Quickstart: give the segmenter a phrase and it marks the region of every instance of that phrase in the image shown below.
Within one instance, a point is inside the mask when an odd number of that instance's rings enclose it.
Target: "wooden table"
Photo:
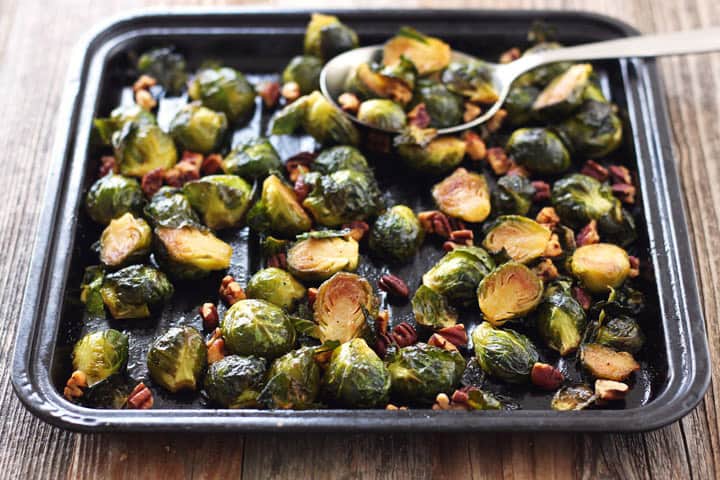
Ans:
[[[156,477],[187,478],[440,478],[618,477],[623,478],[720,478],[719,395],[712,384],[701,405],[687,417],[663,429],[645,434],[471,434],[301,435],[75,434],[51,427],[30,415],[15,398],[7,373],[0,378],[0,478],[152,478]],[[0,146],[4,173],[0,178],[0,362],[7,372],[14,345],[17,318],[38,220],[55,120],[71,49],[92,24],[131,7],[184,2],[101,0],[65,1],[0,0]],[[717,251],[720,230],[720,54],[661,60],[673,132],[673,141],[684,188],[712,358],[720,361],[720,293],[720,255]],[[336,7],[545,8],[589,10],[619,17],[647,33],[720,25],[720,3],[714,0],[585,0],[397,1],[358,0],[350,2],[271,2],[278,7]],[[209,6],[225,3],[211,0],[197,3]]]

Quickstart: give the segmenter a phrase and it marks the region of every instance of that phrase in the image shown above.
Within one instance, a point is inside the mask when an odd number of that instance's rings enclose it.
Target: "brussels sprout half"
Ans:
[[[271,267],[260,270],[253,275],[248,282],[246,292],[248,298],[264,300],[280,307],[288,311],[292,311],[298,302],[304,298],[306,293],[305,287],[300,283],[288,272],[279,268]]]
[[[341,271],[353,271],[357,268],[359,261],[359,245],[354,239],[343,237],[314,238],[309,237],[298,241],[287,251],[287,262],[289,271],[296,277],[305,281],[322,281]]]
[[[72,366],[75,371],[82,371],[87,377],[88,387],[92,387],[100,382],[117,373],[126,365],[128,357],[128,336],[114,329],[106,329],[86,334],[76,343],[72,352]]]
[[[508,113],[504,121],[511,126],[517,126],[528,123],[534,118],[534,114],[532,107],[541,90],[532,85],[513,84],[503,104],[503,109]]]
[[[357,113],[358,120],[366,124],[379,129],[389,131],[397,131],[402,129],[406,124],[406,115],[401,106],[391,100],[383,99],[370,99],[361,103]]]
[[[252,408],[257,406],[258,398],[263,387],[267,365],[264,359],[252,356],[246,357],[235,355],[228,355],[209,366],[204,382],[204,388],[211,402],[226,408]]]
[[[430,118],[430,127],[437,128],[445,128],[454,126],[462,123],[464,109],[462,99],[443,84],[427,79],[419,80],[413,101],[413,105],[423,103]]]
[[[172,137],[155,124],[130,121],[113,134],[112,140],[115,156],[119,166],[120,173],[127,176],[140,177],[158,168],[169,169],[177,163],[177,150]]]
[[[489,322],[484,322],[473,330],[471,335],[478,362],[483,371],[492,376],[510,383],[527,383],[530,379],[530,374],[533,366],[538,360],[539,356],[535,347],[527,337],[510,329],[502,329],[494,328]]]
[[[248,118],[255,108],[255,90],[242,73],[231,68],[225,67],[203,69],[199,71],[189,85],[188,94],[192,100],[200,101],[205,107],[225,114],[230,122],[236,122]]]
[[[515,215],[501,216],[490,226],[482,243],[483,247],[492,254],[499,254],[503,252],[515,261],[522,263],[528,263],[543,255],[551,236],[551,231],[546,227],[527,217]]]
[[[543,290],[543,283],[536,274],[522,263],[508,262],[498,267],[490,273],[480,282],[477,292],[478,303],[485,319],[494,326],[501,326],[508,320],[524,316],[536,308],[542,298]]]
[[[245,355],[254,355],[270,359],[280,356],[291,350],[295,342],[296,334],[289,317],[281,308],[263,300],[248,299],[238,301],[229,308],[224,317],[221,328],[227,350],[232,354]]]
[[[640,366],[635,360],[631,354],[627,352],[618,352],[606,346],[597,344],[585,344],[581,346],[580,357],[583,367],[592,375],[597,378],[618,381],[622,381],[628,378],[634,372],[639,370]]]
[[[630,271],[629,257],[625,250],[613,244],[600,243],[583,246],[575,250],[568,264],[570,272],[589,290],[594,293],[606,292],[612,288],[616,288],[624,282]]]
[[[323,65],[322,61],[317,57],[305,55],[300,55],[292,58],[282,73],[282,80],[283,84],[294,82],[299,86],[301,95],[307,95],[319,89],[319,78]]]
[[[580,304],[570,295],[559,292],[546,297],[539,306],[537,312],[537,327],[541,336],[549,347],[559,352],[561,356],[565,356],[577,350],[581,342],[586,323],[585,312]]]
[[[520,77],[517,81],[522,84],[531,84],[543,88],[547,85],[554,79],[574,65],[569,62],[557,62],[536,68]],[[554,42],[543,42],[535,45],[524,52],[523,56],[544,51],[562,48],[561,44]]]
[[[111,221],[103,231],[100,240],[100,260],[106,267],[120,267],[133,263],[142,262],[150,252],[152,241],[152,231],[146,221],[141,218],[135,218],[131,213],[127,213]]]
[[[364,335],[367,331],[366,315],[374,319],[377,314],[378,308],[378,301],[371,286],[367,280],[355,274],[343,272],[338,272],[320,285],[313,307],[318,336],[321,342],[333,340],[343,343]]]
[[[120,175],[110,173],[96,181],[90,188],[85,199],[86,210],[90,217],[99,224],[108,225],[112,219],[119,217],[129,212],[135,216],[140,216],[145,202],[142,190],[137,180]]]
[[[466,246],[455,247],[443,257],[427,272],[423,276],[423,284],[428,287],[446,297],[452,302],[462,305],[470,305],[476,298],[477,287],[482,279],[495,267],[495,263],[489,254],[480,247]]]
[[[90,317],[105,318],[104,302],[102,297],[101,290],[104,281],[105,273],[105,269],[102,265],[86,266],[83,276],[82,282],[80,288],[81,292],[80,297],[81,302],[85,305],[85,309]]]
[[[156,305],[166,301],[172,296],[174,290],[164,273],[152,267],[143,265],[132,265],[105,276],[100,291],[104,302],[114,319],[126,319],[141,318],[150,316],[150,309]]]
[[[363,220],[377,213],[382,205],[381,193],[374,177],[370,172],[365,173],[355,170],[338,170],[327,175],[318,176],[315,181],[311,182],[312,188],[311,193],[303,200],[303,206],[310,212],[318,224],[326,226],[337,226],[357,220]]]
[[[552,175],[559,174],[567,170],[571,165],[571,156],[560,138],[547,128],[521,128],[514,131],[505,146],[509,156],[520,165],[525,167],[533,172]]]
[[[430,174],[442,174],[458,166],[462,161],[465,155],[466,149],[466,145],[464,141],[454,136],[442,136],[433,139],[425,145],[412,142],[400,142],[397,146],[397,151],[406,166],[421,173]]]
[[[169,127],[171,136],[185,150],[207,154],[214,152],[221,144],[227,130],[228,122],[224,113],[216,112],[197,103],[190,103],[179,110],[172,120]]]
[[[196,390],[207,363],[207,351],[203,337],[195,328],[187,326],[171,328],[153,342],[147,356],[147,365],[150,375],[154,382],[171,392],[175,393],[182,390]]]
[[[184,279],[194,279],[204,277],[213,271],[222,270],[229,268],[233,251],[231,246],[219,239],[212,232],[193,227],[171,228],[160,227],[155,230],[157,260],[166,271],[173,276]]]
[[[582,384],[573,386],[565,386],[558,390],[551,401],[551,409],[558,411],[567,411],[582,410],[593,404],[596,398],[593,390],[587,385]]]
[[[468,171],[463,168],[458,168],[449,176],[432,188],[432,195],[439,209],[450,216],[459,218],[464,221],[476,223],[484,221],[489,215],[491,210],[490,195],[486,179],[482,174]]]
[[[312,224],[310,218],[298,201],[294,191],[275,175],[270,175],[263,182],[261,197],[248,212],[247,222],[255,231],[286,237],[290,237],[309,230]]]
[[[469,60],[471,61],[451,62],[442,74],[442,82],[452,91],[467,98],[472,102],[484,103],[489,104],[497,102],[499,98],[498,94],[493,84],[493,72],[490,66],[484,62],[479,60]]]
[[[622,142],[623,129],[621,120],[614,110],[613,106],[604,101],[586,100],[575,114],[555,127],[558,132],[575,153],[594,158],[607,156],[619,147]]]
[[[436,292],[425,285],[421,285],[416,291],[411,301],[414,315],[417,324],[434,329],[439,329],[453,326],[457,323],[458,315],[455,309],[449,305],[446,297]]]
[[[574,65],[551,81],[540,94],[536,99],[532,107],[540,117],[554,118],[563,117],[569,114],[580,106],[583,101],[586,87],[593,70],[591,64],[580,64]]]
[[[119,106],[113,110],[108,118],[94,118],[93,124],[103,144],[111,146],[113,134],[122,128],[126,123],[130,122],[156,124],[156,117],[151,113],[134,103]]]
[[[343,52],[358,47],[358,38],[356,33],[352,29],[341,23],[337,17],[323,14],[313,13],[310,21],[306,29],[304,40],[304,54],[321,58],[324,62]]]
[[[496,186],[491,195],[491,201],[492,211],[494,215],[526,215],[529,211],[532,204],[533,195],[535,194],[535,189],[529,179],[522,175],[516,175],[515,174],[502,176],[497,182]]]
[[[268,408],[289,409],[308,409],[314,406],[321,387],[321,376],[320,368],[315,359],[316,347],[304,347],[297,350],[292,351],[275,360],[272,365],[267,375],[267,384],[261,395],[261,400]]]
[[[376,256],[398,262],[406,262],[413,258],[424,239],[424,231],[413,211],[409,207],[402,205],[397,205],[378,216],[370,231],[369,244],[370,251]]]
[[[451,50],[449,45],[439,39],[427,36],[410,27],[402,27],[395,36],[385,44],[383,51],[383,65],[388,66],[396,64],[404,57],[414,64],[420,77],[446,68],[451,61]]]
[[[365,173],[369,172],[370,168],[364,155],[357,149],[351,146],[336,146],[324,150],[316,157],[312,164],[312,169],[322,174],[329,174],[339,170],[353,170]]]
[[[641,350],[645,341],[645,337],[636,319],[625,315],[621,315],[604,321],[597,331],[594,341],[595,343],[609,347],[615,350],[629,352],[627,353],[635,354]]]
[[[187,81],[186,62],[182,54],[175,52],[173,48],[169,47],[153,49],[145,52],[139,57],[137,64],[138,71],[154,78],[171,94],[177,94],[183,89]]]
[[[571,174],[555,182],[552,189],[552,203],[563,223],[576,228],[583,226],[591,220],[600,220],[607,216],[615,217],[622,215],[620,203],[613,195],[610,188],[591,177],[581,174]]]
[[[144,215],[153,227],[179,228],[187,226],[200,226],[200,222],[198,217],[187,198],[180,189],[169,187],[162,187],[151,199],[144,209]]]
[[[242,143],[235,147],[223,160],[223,170],[227,173],[237,175],[249,179],[265,178],[273,171],[282,169],[282,161],[279,155],[267,138],[258,137]]]
[[[182,191],[192,207],[200,213],[204,224],[215,230],[240,226],[245,215],[250,205],[251,197],[251,186],[243,179],[235,175],[209,175],[193,181],[187,182],[183,187]]]
[[[412,63],[403,58],[400,62],[395,65],[377,71],[366,63],[359,64],[350,74],[346,80],[345,91],[355,93],[362,98],[380,98],[389,99],[401,105],[409,103],[413,95],[412,89],[415,83],[416,70]]]

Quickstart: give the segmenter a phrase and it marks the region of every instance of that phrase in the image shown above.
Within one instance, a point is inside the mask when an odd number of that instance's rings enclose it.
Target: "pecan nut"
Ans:
[[[466,346],[468,342],[468,338],[466,330],[464,324],[457,324],[450,327],[445,327],[437,331],[437,335],[438,334],[442,336],[454,345],[458,347]]]
[[[634,256],[629,256],[630,267],[629,276],[631,278],[635,278],[639,276],[640,272],[640,261],[638,257]]]
[[[213,333],[211,337],[206,344],[207,348],[207,359],[209,365],[223,359],[225,356],[225,344],[220,328],[216,328]]]
[[[288,102],[292,102],[299,98],[301,94],[301,92],[299,84],[295,82],[288,82],[283,85],[281,90],[281,94]]]
[[[387,334],[389,322],[389,313],[387,310],[383,310],[378,313],[375,321],[376,331],[380,334]]]
[[[486,154],[488,163],[493,171],[497,175],[504,175],[509,171],[513,164],[512,160],[507,155],[505,151],[502,147],[494,147],[487,149],[487,154]]]
[[[609,168],[609,173],[613,183],[619,183],[624,184],[633,185],[632,176],[628,168],[620,165],[610,165]]]
[[[141,381],[132,391],[128,397],[126,404],[128,409],[151,409],[154,403],[154,399],[151,390]]]
[[[277,268],[285,270],[287,269],[287,258],[286,253],[280,252],[268,258],[266,262],[267,267]]]
[[[345,92],[338,97],[338,103],[341,107],[343,111],[353,114],[357,113],[360,105],[360,101],[358,97],[354,94],[349,92]]]
[[[580,173],[591,177],[601,182],[603,182],[607,180],[609,174],[608,169],[596,162],[592,160],[588,160],[583,166]]]
[[[487,155],[487,148],[485,143],[477,133],[471,131],[467,131],[464,136],[466,149],[466,153],[472,161],[480,161],[485,159]]]
[[[464,244],[469,246],[473,246],[474,235],[473,231],[468,229],[461,230],[455,230],[450,233],[450,240],[455,243],[460,244]]]
[[[550,391],[555,390],[560,387],[560,386],[564,380],[564,376],[561,371],[551,365],[539,362],[536,362],[533,366],[531,372],[531,382],[536,386],[542,389]]]
[[[199,162],[197,157],[193,155],[187,155],[188,151],[183,155],[183,159],[174,166],[165,172],[164,178],[166,184],[177,188],[181,187],[186,183],[200,178],[200,169],[202,162],[202,155],[199,155]]]
[[[157,106],[157,102],[151,93],[146,89],[136,91],[134,96],[136,104],[145,110],[151,110]]]
[[[557,234],[553,233],[550,238],[543,253],[543,256],[553,258],[560,256],[563,252],[563,250],[559,240],[559,236]]]
[[[221,171],[223,167],[222,162],[222,156],[219,154],[210,154],[205,157],[202,162],[201,167],[201,171],[202,175],[210,175],[215,174]]]
[[[488,120],[485,126],[488,132],[493,133],[498,131],[503,125],[504,121],[508,114],[506,110],[501,108]]]
[[[361,221],[354,221],[350,223],[343,225],[342,229],[349,229],[350,231],[349,236],[359,243],[362,240],[370,228],[367,222]]]
[[[595,394],[597,398],[596,403],[602,404],[608,401],[615,401],[624,399],[629,390],[629,386],[623,382],[601,379],[595,381]]]
[[[205,330],[214,330],[218,326],[219,318],[218,312],[215,304],[209,302],[204,304],[199,308],[199,312],[203,321],[203,326]]]
[[[162,187],[165,174],[165,170],[162,168],[156,168],[143,176],[141,180],[141,188],[144,193],[146,197],[151,198]]]
[[[314,304],[318,294],[318,289],[314,287],[311,287],[307,289],[308,303],[311,307]]]
[[[550,259],[546,258],[537,264],[533,269],[537,276],[541,278],[544,281],[550,281],[558,278],[559,274],[556,266]]]
[[[616,183],[611,186],[612,193],[617,197],[624,203],[629,204],[634,204],[635,202],[636,189],[633,185],[625,183]]]
[[[481,108],[477,105],[471,102],[465,102],[464,105],[463,121],[466,123],[471,121],[478,117],[482,112]]]
[[[592,302],[592,298],[588,292],[582,287],[576,286],[572,288],[572,294],[575,299],[582,307],[586,311],[590,309]]]
[[[299,203],[302,203],[309,194],[312,189],[312,186],[304,181],[303,177],[298,177],[294,184],[293,190]]]
[[[547,182],[541,181],[533,181],[532,184],[535,190],[533,197],[533,202],[540,202],[549,200],[551,197],[551,190],[550,186]]]
[[[442,247],[443,251],[448,252],[452,251],[452,250],[459,245],[452,241],[447,241],[443,243]]]
[[[151,87],[157,85],[157,80],[153,77],[149,75],[143,74],[133,83],[133,92],[136,92],[140,90],[147,90]]]
[[[553,207],[543,207],[538,213],[536,217],[536,222],[547,227],[552,230],[560,223],[560,219],[556,211]]]
[[[415,344],[417,342],[418,338],[415,328],[411,325],[406,322],[403,322],[393,327],[391,336],[395,343],[400,347],[404,347]]]
[[[100,162],[101,164],[98,170],[98,176],[103,177],[112,171],[114,173],[119,173],[119,167],[117,164],[116,158],[113,156],[102,156]]]
[[[434,333],[429,339],[427,343],[428,344],[436,347],[441,348],[447,351],[458,351],[457,347],[446,338],[438,333]]]
[[[499,59],[499,63],[504,64],[509,63],[520,58],[521,52],[519,48],[514,47],[502,53]]]
[[[425,103],[419,103],[407,114],[408,122],[409,124],[417,127],[423,129],[429,127],[431,121],[431,117],[427,111]]]
[[[235,281],[233,277],[227,274],[222,280],[219,292],[220,295],[230,306],[237,302],[246,298],[245,292],[239,283]]]
[[[596,220],[591,220],[587,225],[580,230],[576,236],[576,245],[581,246],[599,243],[600,239],[599,234],[597,228],[597,224]]]
[[[375,351],[381,359],[385,356],[389,347],[393,342],[393,340],[389,334],[385,333],[378,333],[376,337],[374,348]]]
[[[393,296],[400,298],[407,298],[409,295],[409,289],[407,285],[400,277],[390,274],[385,274],[378,280],[378,287],[382,290]]]
[[[429,234],[435,234],[444,238],[449,238],[452,231],[455,230],[451,225],[450,221],[447,215],[437,210],[433,210],[431,211],[423,211],[418,214],[418,218],[424,231]]]
[[[266,81],[259,84],[257,88],[257,94],[261,97],[266,108],[273,108],[277,104],[280,94],[280,86],[278,82],[272,81]]]
[[[69,400],[72,400],[79,397],[83,396],[84,390],[88,385],[87,380],[87,375],[83,372],[79,370],[75,370],[71,375],[67,382],[63,392],[64,396]]]

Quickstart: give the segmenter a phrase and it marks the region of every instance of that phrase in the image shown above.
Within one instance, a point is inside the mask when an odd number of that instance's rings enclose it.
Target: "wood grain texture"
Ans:
[[[7,374],[0,378],[0,478],[314,478],[486,479],[493,478],[720,478],[720,392],[714,380],[702,404],[684,419],[654,433],[628,435],[594,434],[513,434],[451,435],[447,434],[329,435],[303,435],[75,434],[52,428],[29,415],[14,396]],[[6,99],[0,103],[0,136],[6,173],[0,177],[0,253],[0,364],[7,371],[15,337],[17,307],[23,295],[31,243],[36,231],[55,119],[71,48],[91,24],[127,9],[151,5],[226,5],[224,1],[34,1],[0,0],[0,88]],[[681,172],[712,358],[720,361],[720,293],[720,255],[716,246],[720,233],[720,141],[720,53],[660,60],[672,125],[674,151]],[[720,24],[720,3],[713,0],[499,0],[483,1],[395,0],[392,7],[489,8],[548,8],[588,10],[619,17],[645,32],[661,32]],[[323,8],[353,7],[378,8],[391,5],[380,0],[302,3],[282,1],[265,4],[284,7]]]

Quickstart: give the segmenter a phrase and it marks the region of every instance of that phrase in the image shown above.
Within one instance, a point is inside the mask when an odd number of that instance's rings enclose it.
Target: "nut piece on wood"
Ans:
[[[404,347],[415,344],[418,339],[417,334],[413,326],[406,322],[402,322],[393,328],[391,336],[395,343],[400,347]]]
[[[448,327],[444,327],[436,332],[457,347],[466,346],[468,342],[468,338],[466,330],[464,324],[458,324]]]
[[[200,307],[199,312],[203,321],[203,326],[205,330],[213,330],[218,327],[219,318],[217,309],[215,304],[209,302],[204,304]]]
[[[401,278],[391,274],[386,274],[381,277],[378,282],[378,287],[390,295],[400,298],[407,298],[409,295],[409,289],[405,282]]]
[[[536,386],[542,389],[550,391],[557,390],[565,379],[561,371],[551,365],[539,362],[535,362],[531,371],[531,382]]]
[[[83,396],[83,389],[88,386],[87,381],[87,377],[85,373],[79,370],[75,370],[71,375],[67,382],[65,387],[63,393],[66,399],[71,400]]]
[[[449,351],[458,351],[457,347],[446,338],[438,333],[434,333],[429,339],[427,343],[430,345]]]
[[[358,97],[354,94],[349,92],[345,92],[338,97],[338,103],[341,107],[343,111],[353,114],[356,114],[358,110],[360,105],[360,101]]]
[[[131,392],[127,400],[127,409],[151,409],[154,403],[154,399],[151,390],[141,381]]]
[[[596,403],[600,404],[609,401],[615,401],[624,399],[629,390],[629,386],[622,382],[610,380],[598,379],[595,383],[595,394],[597,398]]]
[[[232,305],[237,302],[246,298],[245,292],[238,282],[236,282],[232,276],[226,275],[222,280],[220,290],[219,288],[219,293],[223,300],[230,305]]]
[[[225,356],[225,343],[220,329],[216,328],[211,337],[206,344],[207,348],[207,359],[209,365],[223,359]]]

